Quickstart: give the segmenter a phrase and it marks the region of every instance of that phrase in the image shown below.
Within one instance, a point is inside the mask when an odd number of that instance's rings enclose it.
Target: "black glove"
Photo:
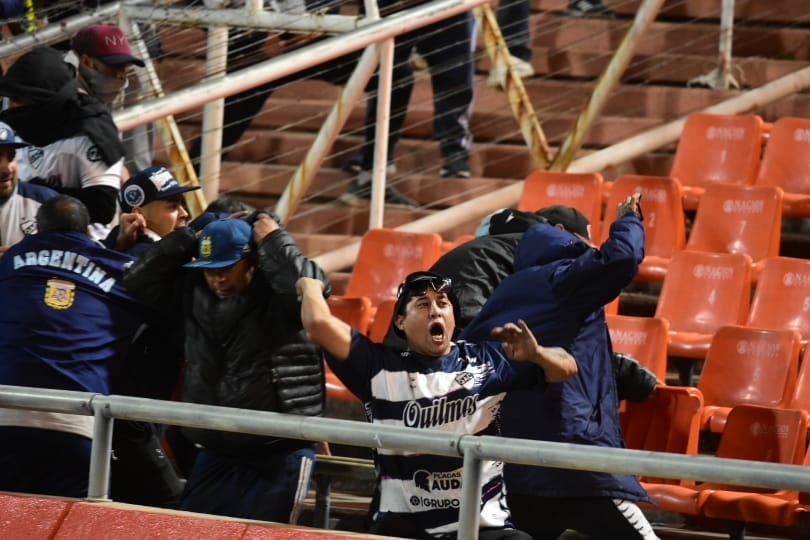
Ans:
[[[268,215],[272,219],[278,224],[280,228],[284,228],[281,218],[273,211],[268,208],[264,208],[255,210],[251,213],[243,218],[248,224],[252,227],[255,222],[261,214]]]

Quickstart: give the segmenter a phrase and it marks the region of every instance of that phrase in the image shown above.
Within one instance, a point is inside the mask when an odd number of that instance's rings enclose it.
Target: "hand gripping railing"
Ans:
[[[195,404],[57,390],[0,385],[0,407],[89,415],[95,415],[95,434],[91,458],[88,499],[107,499],[112,426],[114,418],[252,434],[273,436],[375,448],[387,448],[449,456],[463,456],[462,490],[458,539],[477,538],[479,513],[481,460],[488,460],[560,468],[715,482],[775,489],[810,491],[810,467],[765,463],[758,463],[753,468],[750,461],[579,445],[484,436],[458,435],[438,431],[420,430],[330,418],[309,417]]]

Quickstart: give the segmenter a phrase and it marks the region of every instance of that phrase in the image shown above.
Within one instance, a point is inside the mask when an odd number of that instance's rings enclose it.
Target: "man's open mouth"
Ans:
[[[439,339],[443,338],[445,331],[444,325],[439,322],[435,322],[430,325],[429,330],[431,337],[435,339]]]

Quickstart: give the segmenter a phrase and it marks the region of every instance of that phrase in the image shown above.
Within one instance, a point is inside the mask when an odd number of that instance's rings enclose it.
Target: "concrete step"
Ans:
[[[770,0],[766,2],[759,0],[738,0],[735,4],[735,20],[740,21],[765,21],[770,22],[779,21],[793,24],[810,22],[810,15],[805,4],[794,0]],[[720,19],[721,3],[703,0],[679,0],[664,3],[659,17],[669,20],[696,19]],[[632,18],[641,4],[641,0],[603,0],[603,4],[614,10],[619,16]],[[549,10],[563,12],[567,5],[567,0],[532,0],[532,9],[537,11],[542,10]]]
[[[228,154],[227,159],[236,162],[278,165],[298,165],[314,141],[315,135],[308,132],[282,131],[250,129]],[[534,168],[525,145],[514,144],[473,143],[471,155],[471,172],[474,177],[497,179],[524,179]],[[402,174],[438,175],[441,161],[436,143],[432,141],[405,138],[398,145],[395,163]],[[647,154],[623,163],[618,163],[601,171],[605,179],[612,179],[622,174],[640,174],[667,175],[671,167],[672,153],[665,150]],[[339,136],[323,166],[333,169],[339,169],[342,163],[358,150],[361,141],[359,137]],[[180,129],[187,144],[199,135],[199,125],[183,124]],[[155,154],[155,163],[166,164],[167,158],[164,149],[158,145]],[[587,149],[578,155],[587,154]]]
[[[389,177],[389,182],[406,195],[416,200],[419,204],[427,209],[437,209],[449,207],[500,188],[506,187],[517,180],[477,177],[464,179],[456,178],[440,178],[434,175],[396,174]],[[271,165],[231,161],[224,161],[220,186],[221,191],[250,196],[279,197],[295,172],[296,165]],[[336,199],[346,191],[350,177],[338,169],[324,167],[319,170],[314,182],[308,190],[304,200],[330,201]]]

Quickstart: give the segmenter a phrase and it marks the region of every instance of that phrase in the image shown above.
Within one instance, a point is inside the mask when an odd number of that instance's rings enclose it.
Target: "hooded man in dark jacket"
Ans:
[[[579,234],[568,232],[563,226],[535,225],[522,237],[515,254],[515,272],[500,284],[478,315],[467,327],[461,338],[476,340],[504,321],[523,319],[541,341],[563,347],[578,359],[580,369],[576,376],[562,383],[546,385],[543,391],[517,391],[507,396],[502,409],[503,436],[611,447],[623,447],[618,415],[618,403],[611,343],[604,317],[604,305],[614,299],[633,278],[643,257],[644,235],[638,194],[620,204],[608,239],[597,250]],[[506,478],[509,502],[516,525],[539,539],[556,538],[566,529],[578,530],[593,539],[655,539],[656,535],[634,501],[649,499],[635,476],[506,464]]]
[[[0,119],[10,125],[30,146],[17,153],[20,181],[33,181],[50,187],[59,192],[73,196],[83,202],[88,209],[92,224],[91,237],[100,240],[106,237],[117,210],[116,201],[122,176],[124,149],[109,109],[95,98],[80,91],[75,69],[66,62],[58,50],[48,47],[40,47],[23,54],[0,80],[0,96],[9,97],[10,108],[0,113]]]
[[[321,415],[324,403],[324,378],[321,349],[304,339],[295,284],[299,277],[312,277],[323,282],[327,294],[330,286],[323,270],[302,255],[291,236],[264,210],[244,219],[223,219],[212,221],[203,228],[199,240],[190,228],[177,229],[152,246],[130,270],[124,280],[133,295],[152,307],[163,306],[165,314],[176,322],[182,317],[185,342],[185,360],[182,401],[302,415]],[[180,502],[180,509],[237,517],[294,523],[307,491],[315,449],[312,442],[187,428],[185,435],[202,446]],[[179,294],[182,316],[165,303],[172,294]]]

